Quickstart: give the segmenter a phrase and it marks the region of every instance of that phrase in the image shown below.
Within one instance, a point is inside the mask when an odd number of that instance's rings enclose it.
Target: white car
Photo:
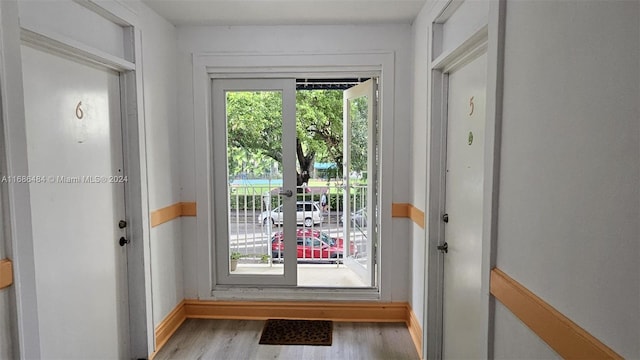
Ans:
[[[366,208],[363,208],[351,213],[351,222],[353,226],[360,227],[366,227],[367,225],[367,212]],[[344,222],[344,214],[343,214],[340,219],[340,223],[343,224]]]
[[[317,202],[299,201],[295,204],[297,208],[296,217],[297,224],[306,226],[307,228],[317,224],[321,224],[323,220],[322,212],[318,203]],[[282,225],[284,220],[282,206],[281,205],[271,211],[265,211],[261,213],[258,220],[262,224],[266,226],[270,220],[272,225]]]

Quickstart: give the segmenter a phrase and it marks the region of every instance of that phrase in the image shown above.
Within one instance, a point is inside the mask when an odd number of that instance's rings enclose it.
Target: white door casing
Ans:
[[[378,271],[377,288],[337,292],[333,289],[313,288],[288,288],[284,289],[266,288],[245,289],[241,288],[215,289],[215,253],[212,249],[212,242],[216,229],[212,222],[215,204],[212,188],[214,178],[211,119],[211,79],[266,78],[311,78],[327,75],[343,79],[345,70],[357,77],[379,77],[380,89],[379,164],[391,164],[393,155],[393,131],[395,80],[395,57],[393,52],[385,51],[351,53],[343,52],[249,54],[245,53],[195,53],[193,57],[193,77],[195,136],[195,147],[205,151],[196,152],[197,245],[198,253],[197,259],[198,283],[198,298],[203,299],[235,299],[240,297],[244,299],[353,300],[361,299],[392,301],[392,271]],[[380,192],[378,196],[379,214],[378,233],[381,240],[380,247],[386,246],[385,239],[392,239],[391,216],[392,192]],[[392,166],[381,166],[377,175],[381,187],[392,182],[393,174]],[[379,267],[386,263],[391,264],[395,254],[391,251],[379,251]]]
[[[426,203],[428,207],[426,233],[428,245],[425,249],[425,287],[426,299],[423,323],[424,357],[436,359],[451,356],[449,349],[444,350],[445,343],[453,341],[464,348],[471,342],[469,351],[476,352],[475,357],[492,358],[492,342],[494,302],[490,294],[490,271],[496,264],[496,253],[500,159],[502,99],[502,81],[506,9],[506,0],[483,2],[450,0],[442,3],[436,3],[427,15],[428,60],[430,71],[427,80],[429,84],[428,107],[429,111],[427,152],[428,156]],[[482,149],[477,150],[483,171],[482,186],[476,195],[481,202],[481,226],[473,231],[479,242],[477,246],[476,269],[471,276],[475,284],[462,283],[480,295],[474,298],[474,312],[479,312],[476,325],[477,337],[468,339],[457,335],[452,339],[444,334],[446,310],[444,290],[453,274],[446,274],[445,261],[457,248],[449,242],[450,252],[444,255],[439,249],[452,234],[445,234],[460,216],[449,212],[451,224],[443,221],[443,215],[447,210],[449,192],[447,188],[448,143],[451,139],[447,123],[450,118],[449,89],[449,76],[466,67],[480,57],[485,57],[485,94],[483,114],[485,123]],[[470,108],[470,94],[464,103],[469,114]],[[466,136],[457,135],[460,142],[468,141],[468,130]],[[478,114],[478,103],[474,97],[475,114]],[[473,146],[477,145],[478,138],[474,131]]]
[[[114,71],[22,46],[23,74],[29,173],[32,180],[30,188],[41,356],[47,358],[127,358],[129,353],[129,325],[126,259],[126,246],[120,246],[119,239],[126,236],[125,230],[118,228],[118,221],[125,218],[124,197],[124,183],[119,74]]]
[[[486,109],[486,80],[487,58],[486,54],[482,54],[464,66],[449,74],[448,93],[448,116],[447,135],[445,212],[448,216],[448,221],[444,227],[444,239],[448,247],[448,252],[444,254],[443,309],[443,358],[453,359],[470,358],[484,358],[482,347],[482,276],[483,194],[484,164],[484,140]]]

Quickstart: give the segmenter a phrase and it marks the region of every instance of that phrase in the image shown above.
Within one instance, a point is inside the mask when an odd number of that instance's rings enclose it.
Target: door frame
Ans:
[[[432,10],[428,30],[428,38],[430,42],[428,62],[430,70],[427,81],[430,85],[428,130],[426,202],[428,210],[425,255],[426,260],[425,273],[425,303],[423,337],[423,358],[442,359],[443,339],[443,287],[444,265],[443,256],[436,247],[444,242],[444,227],[441,218],[445,205],[445,194],[448,73],[464,65],[478,54],[487,52],[486,111],[484,161],[483,210],[482,253],[481,283],[482,305],[483,351],[488,359],[493,357],[494,310],[495,304],[489,290],[490,270],[495,267],[497,234],[502,108],[502,81],[504,62],[504,30],[506,10],[506,0],[489,2],[488,16],[475,21],[478,27],[459,31],[465,36],[447,37],[452,43],[444,44],[445,24],[464,6],[464,1],[451,0],[436,5]],[[459,22],[453,22],[453,30],[449,27],[448,31],[456,31]],[[461,11],[459,16],[466,16]]]
[[[213,156],[211,129],[212,110],[211,97],[211,80],[230,78],[298,78],[331,77],[340,78],[345,76],[368,77],[380,77],[380,153],[378,183],[380,188],[387,186],[391,189],[393,178],[393,134],[395,75],[395,53],[382,52],[345,53],[193,53],[193,77],[195,148],[202,150],[195,153],[196,170],[197,234],[197,246],[198,298],[204,300],[236,299],[257,300],[371,300],[392,301],[391,273],[386,267],[392,268],[393,252],[391,218],[392,191],[380,192],[378,200],[380,207],[380,250],[377,255],[378,269],[378,289],[267,288],[226,288],[216,287],[214,242],[215,226],[213,219],[214,209],[212,160]]]
[[[14,175],[27,175],[28,169],[20,45],[24,43],[56,53],[115,70],[120,73],[120,87],[124,166],[128,181],[125,187],[125,204],[128,226],[127,235],[131,241],[127,250],[127,268],[129,324],[129,356],[135,358],[145,358],[154,351],[153,317],[151,311],[151,296],[149,238],[150,228],[149,224],[145,135],[141,64],[134,59],[141,59],[141,34],[134,11],[120,4],[106,2],[98,4],[91,1],[77,1],[80,5],[123,28],[124,42],[123,57],[114,56],[35,24],[19,22],[19,14],[16,0],[0,1],[0,64],[1,128],[4,145],[1,163],[3,173]],[[40,358],[40,346],[35,279],[29,185],[25,184],[2,184],[5,231],[8,235],[7,256],[13,259],[15,284],[11,289],[15,314],[14,319],[17,334],[13,337],[15,354],[19,354],[21,359]]]

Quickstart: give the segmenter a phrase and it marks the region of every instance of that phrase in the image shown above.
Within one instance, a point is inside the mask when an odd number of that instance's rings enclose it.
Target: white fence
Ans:
[[[344,188],[337,184],[331,184],[324,186],[300,187],[297,191],[296,213],[297,225],[298,261],[337,262],[345,255],[360,258],[366,258],[369,247],[368,243],[366,211],[359,211],[366,207],[366,186],[351,186],[350,199],[351,214],[344,214]],[[282,241],[282,198],[278,195],[281,190],[280,186],[272,186],[266,185],[232,185],[229,197],[229,219],[230,253],[236,253],[241,256],[240,263],[275,262],[282,260],[283,246]],[[350,242],[344,241],[344,224],[351,220],[351,230],[348,236]],[[345,248],[346,243],[352,244]]]

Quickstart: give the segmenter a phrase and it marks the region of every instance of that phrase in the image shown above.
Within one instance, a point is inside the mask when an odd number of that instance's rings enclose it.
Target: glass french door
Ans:
[[[343,96],[343,134],[344,138],[343,147],[343,182],[344,186],[343,201],[343,212],[344,216],[343,235],[344,239],[353,245],[344,247],[344,264],[356,273],[366,286],[375,286],[376,235],[375,230],[376,209],[375,192],[376,167],[376,84],[374,79],[370,79],[362,83],[345,90]]]
[[[212,83],[213,147],[214,188],[215,260],[216,283],[224,285],[295,286],[297,282],[296,260],[296,174],[295,79],[214,79]],[[238,268],[237,263],[241,258],[243,265]]]
[[[215,272],[215,283],[221,285],[325,287],[346,287],[367,288],[376,286],[375,202],[376,155],[375,80],[368,80],[346,90],[324,89],[325,93],[296,90],[296,79],[212,79],[213,196]],[[329,167],[343,169],[321,174],[316,166],[324,162]],[[330,141],[317,135],[319,126],[323,126],[324,134],[334,134]]]

